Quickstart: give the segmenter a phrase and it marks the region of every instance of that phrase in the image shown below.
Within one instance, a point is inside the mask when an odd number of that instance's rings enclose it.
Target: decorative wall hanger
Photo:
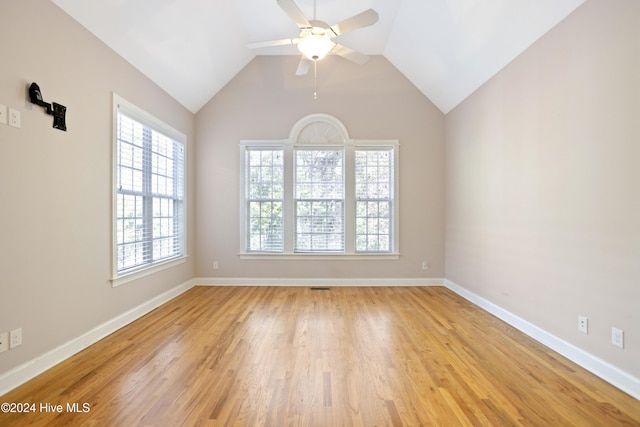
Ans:
[[[53,127],[60,130],[67,131],[65,117],[67,108],[64,106],[55,102],[49,103],[44,102],[39,86],[35,82],[30,85],[29,90],[30,102],[37,105],[44,107],[46,113],[54,117]]]

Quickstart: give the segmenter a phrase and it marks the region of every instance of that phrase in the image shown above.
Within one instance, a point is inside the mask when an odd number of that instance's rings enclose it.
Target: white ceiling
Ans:
[[[369,55],[383,55],[443,112],[447,113],[544,34],[585,1],[583,0],[317,0],[317,18],[332,25],[369,8],[379,12],[380,20],[371,27],[362,28],[335,39],[340,43]],[[51,0],[195,114],[203,106],[257,54],[298,54],[295,46],[270,47],[254,51],[245,47],[245,43],[295,37],[298,33],[296,26],[274,0],[111,0],[97,1],[75,0]],[[295,0],[308,19],[313,19],[313,0]]]

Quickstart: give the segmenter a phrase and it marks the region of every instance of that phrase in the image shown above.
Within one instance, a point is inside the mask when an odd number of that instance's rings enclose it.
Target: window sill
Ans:
[[[313,253],[293,253],[287,254],[279,253],[275,254],[265,253],[240,253],[239,257],[243,260],[321,260],[325,261],[330,260],[338,260],[342,261],[357,260],[395,260],[399,259],[400,255],[399,253],[381,253],[359,254],[335,254],[329,253],[325,254]]]
[[[186,255],[181,257],[159,262],[151,265],[134,271],[119,275],[111,279],[112,285],[114,288],[119,286],[155,273],[178,265],[186,262],[188,255]]]

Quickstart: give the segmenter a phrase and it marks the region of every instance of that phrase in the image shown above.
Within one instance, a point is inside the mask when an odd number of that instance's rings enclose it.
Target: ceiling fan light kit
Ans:
[[[313,31],[308,35],[300,38],[297,44],[298,49],[308,60],[319,60],[323,58],[335,47],[336,43],[332,42],[329,36],[327,36],[322,30],[323,34],[314,34]]]
[[[376,11],[370,9],[346,19],[332,26],[315,19],[315,0],[314,4],[314,20],[308,20],[293,0],[275,0],[288,16],[295,22],[299,29],[299,34],[297,38],[284,39],[246,44],[250,48],[259,48],[291,44],[297,46],[298,50],[303,54],[295,75],[307,75],[311,60],[314,64],[319,60],[323,59],[326,55],[332,52],[337,55],[358,64],[363,64],[368,60],[368,56],[333,41],[331,39],[356,29],[372,25],[378,21],[378,15]],[[316,95],[314,91],[314,99]]]

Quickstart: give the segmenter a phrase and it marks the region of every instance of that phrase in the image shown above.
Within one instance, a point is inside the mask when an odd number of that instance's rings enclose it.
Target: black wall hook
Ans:
[[[43,107],[46,113],[54,117],[53,127],[60,130],[65,131],[67,130],[66,125],[66,107],[60,104],[54,102],[52,103],[48,103],[44,102],[39,86],[35,82],[30,85],[29,90],[30,102]]]

